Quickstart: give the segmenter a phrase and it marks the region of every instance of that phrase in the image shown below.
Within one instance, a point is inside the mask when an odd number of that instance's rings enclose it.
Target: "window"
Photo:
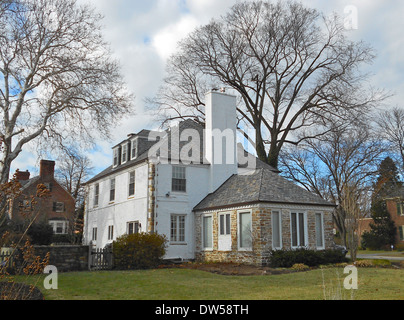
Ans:
[[[171,215],[171,222],[170,241],[173,242],[185,242],[185,215]]]
[[[53,202],[53,211],[56,212],[63,212],[65,211],[65,207],[64,202]]]
[[[399,237],[400,241],[404,241],[404,226],[400,226],[398,227],[399,231]]]
[[[52,191],[53,185],[51,182],[45,182],[44,184],[47,190],[50,192]]]
[[[219,217],[219,234],[222,235],[230,235],[231,233],[231,228],[230,219],[231,215],[229,214],[220,214]]]
[[[99,184],[97,184],[95,185],[94,196],[94,206],[98,206],[99,200]]]
[[[110,180],[110,201],[114,201],[115,199],[115,178],[114,178]]]
[[[173,166],[172,169],[172,191],[186,192],[186,169],[185,167],[181,167]]]
[[[113,233],[114,227],[115,226],[111,225],[109,226],[108,227],[108,240],[113,240]]]
[[[54,220],[50,220],[49,223],[49,225],[51,225],[54,234],[67,234],[68,226],[68,221],[62,221]]]
[[[399,216],[403,216],[404,214],[404,202],[397,202],[397,215]]]
[[[243,249],[250,250],[252,247],[252,240],[251,219],[251,213],[249,212],[243,212],[239,213],[239,249]]]
[[[122,147],[122,152],[121,163],[125,163],[127,161],[128,145],[126,142]]]
[[[131,159],[133,159],[137,157],[137,152],[138,140],[136,139],[134,140],[132,140],[131,149]]]
[[[279,211],[272,211],[272,247],[275,249],[281,249],[282,247],[282,241],[281,234],[282,236],[281,219],[281,215]]]
[[[129,174],[129,189],[128,196],[133,196],[135,193],[135,171],[134,171]]]
[[[97,227],[94,227],[92,230],[92,240],[95,241],[97,240]]]
[[[138,221],[133,221],[135,222],[128,222],[127,225],[127,234],[132,234],[139,233],[139,231],[140,225]]]
[[[291,231],[292,243],[292,247],[302,247],[306,246],[306,232],[305,217],[304,213],[291,213]]]
[[[114,167],[119,165],[119,155],[120,151],[119,148],[117,148],[113,150],[113,165]]]
[[[20,209],[26,211],[33,210],[33,208],[32,204],[30,200],[22,200],[24,201],[19,201],[19,203],[18,204]]]
[[[212,220],[212,216],[204,216],[203,219],[203,248],[206,249],[212,249],[213,247],[213,235]]]
[[[317,248],[324,248],[323,228],[323,217],[321,213],[316,213],[315,216],[315,221],[316,239],[316,244]]]

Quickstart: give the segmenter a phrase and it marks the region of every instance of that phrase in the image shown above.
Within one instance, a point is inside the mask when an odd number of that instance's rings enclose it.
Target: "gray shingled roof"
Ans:
[[[174,127],[169,130],[158,132],[160,136],[165,135],[163,139],[165,143],[158,145],[156,141],[148,141],[148,135],[153,132],[149,130],[142,130],[136,134],[132,134],[129,138],[122,141],[113,147],[114,148],[124,143],[137,136],[139,137],[138,142],[138,156],[134,159],[127,161],[127,162],[116,167],[110,166],[83,184],[87,184],[93,182],[109,175],[119,171],[133,166],[149,159],[149,150],[151,155],[167,152],[169,160],[171,157],[171,151],[173,147],[170,143],[174,142],[179,144],[174,146],[179,151],[184,145],[188,144],[188,141],[177,141],[170,136],[175,133],[179,138],[181,134],[185,129],[194,129],[198,131],[200,137],[202,138],[199,146],[200,150],[200,156],[193,161],[203,163],[203,127],[192,120],[186,120],[179,123],[178,126]],[[153,145],[158,149],[156,151],[152,150]],[[191,140],[194,144],[197,141]]]
[[[292,182],[282,177],[263,165],[251,173],[246,175],[233,175],[214,192],[205,197],[193,210],[204,210],[222,208],[233,206],[262,202],[282,204],[317,205],[334,207],[334,205],[324,200],[320,197],[298,186]]]

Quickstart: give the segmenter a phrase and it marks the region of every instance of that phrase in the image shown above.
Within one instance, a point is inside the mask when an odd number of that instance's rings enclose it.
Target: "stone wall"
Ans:
[[[50,255],[49,265],[53,265],[57,267],[58,272],[79,271],[83,271],[88,270],[89,246],[75,245],[68,245],[64,246],[34,246],[34,255],[44,258],[49,251]]]

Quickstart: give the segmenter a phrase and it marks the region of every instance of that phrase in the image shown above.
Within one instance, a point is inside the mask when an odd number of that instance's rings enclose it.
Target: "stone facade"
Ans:
[[[331,210],[328,208],[314,208],[316,207],[299,208],[292,206],[288,208],[285,205],[280,207],[272,207],[267,204],[261,203],[256,205],[217,210],[195,212],[196,252],[196,260],[201,261],[232,262],[239,263],[244,263],[256,265],[266,265],[269,260],[269,254],[273,247],[272,215],[272,211],[280,212],[281,218],[281,245],[282,249],[292,249],[291,230],[291,212],[303,212],[305,215],[305,226],[306,230],[305,234],[307,243],[306,247],[310,249],[326,249],[333,246],[333,226]],[[251,212],[251,239],[252,245],[250,249],[245,249],[241,250],[239,247],[239,212]],[[219,213],[230,213],[231,235],[231,246],[229,250],[223,251],[219,250]],[[203,225],[202,218],[206,215],[212,216],[212,230],[213,248],[203,249]],[[316,213],[322,213],[322,223],[323,247],[318,248],[316,244]]]

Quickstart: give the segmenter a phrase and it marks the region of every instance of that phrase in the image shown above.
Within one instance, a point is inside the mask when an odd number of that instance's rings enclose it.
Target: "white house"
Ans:
[[[288,247],[310,247],[322,249],[332,246],[332,211],[334,206],[279,176],[276,170],[243,151],[236,143],[236,97],[224,93],[210,91],[206,96],[206,128],[190,120],[183,121],[169,130],[160,132],[143,130],[136,134],[130,134],[124,141],[113,147],[112,165],[94,177],[86,183],[87,192],[84,233],[84,242],[102,248],[123,234],[139,232],[155,232],[166,235],[169,241],[166,258],[213,260],[227,260],[261,264],[265,263],[266,253],[273,248]]]

